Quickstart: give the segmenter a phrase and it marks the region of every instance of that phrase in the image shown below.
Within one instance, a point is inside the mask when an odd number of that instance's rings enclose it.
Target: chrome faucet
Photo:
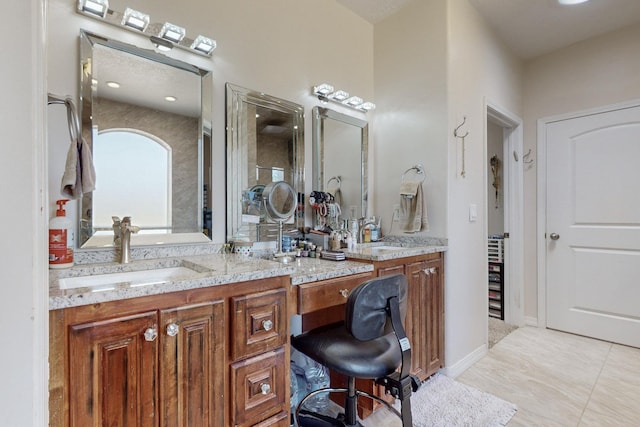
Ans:
[[[136,233],[139,231],[139,227],[131,225],[131,217],[127,216],[120,221],[117,217],[111,217],[114,221],[114,245],[119,240],[121,259],[121,263],[125,264],[130,262],[131,258],[130,243],[131,233]]]

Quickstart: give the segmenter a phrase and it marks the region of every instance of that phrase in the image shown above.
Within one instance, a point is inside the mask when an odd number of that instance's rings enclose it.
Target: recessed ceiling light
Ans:
[[[558,0],[559,4],[564,5],[574,5],[584,3],[590,0]]]
[[[120,84],[114,81],[110,81],[106,82],[107,86],[113,88],[119,88],[120,86]]]
[[[166,101],[170,102],[174,102],[178,99],[176,97],[172,96],[166,96],[165,99]]]

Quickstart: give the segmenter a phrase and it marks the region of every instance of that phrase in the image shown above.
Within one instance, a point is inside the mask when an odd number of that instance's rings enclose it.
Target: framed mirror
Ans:
[[[264,187],[273,182],[283,181],[291,185],[297,196],[297,205],[295,213],[284,225],[286,231],[304,226],[304,109],[301,105],[256,91],[226,83],[227,123],[227,240],[244,241],[277,241],[278,223],[266,215],[263,195]]]
[[[140,48],[82,30],[80,35],[81,53],[81,109],[82,137],[91,145],[96,172],[96,190],[81,197],[79,218],[79,247],[86,248],[111,246],[113,242],[113,217],[131,216],[133,225],[140,227],[140,232],[132,237],[131,244],[140,245],[209,241],[211,226],[211,129],[212,77],[210,71]]]
[[[343,219],[367,217],[368,151],[368,122],[327,108],[316,106],[313,110],[312,124],[313,128],[313,190],[324,191],[333,194],[340,205]]]

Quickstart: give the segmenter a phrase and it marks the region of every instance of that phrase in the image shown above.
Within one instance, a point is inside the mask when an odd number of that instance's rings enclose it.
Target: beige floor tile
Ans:
[[[532,420],[537,420],[544,425],[577,425],[591,393],[593,386],[604,364],[611,345],[577,336],[544,329],[526,327],[518,329],[498,343],[485,357],[465,372],[457,379],[462,382],[488,392],[516,404],[521,412],[513,422],[531,425]]]
[[[640,376],[640,349],[617,345],[613,345],[603,369],[596,384],[581,421],[581,426],[596,426],[605,425],[628,426],[640,426]]]
[[[456,379],[461,382],[499,397],[517,405],[519,410],[509,423],[508,427],[530,426],[553,427],[573,427],[640,426],[640,382],[640,349],[632,348],[547,329],[526,327],[518,329],[496,344],[483,359],[479,361]],[[376,414],[364,422],[367,427],[394,427],[402,425],[391,415]]]

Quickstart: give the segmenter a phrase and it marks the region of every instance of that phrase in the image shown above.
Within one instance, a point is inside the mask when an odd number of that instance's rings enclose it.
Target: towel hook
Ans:
[[[463,135],[459,135],[458,132],[461,127],[465,125],[466,121],[466,116],[463,116],[463,120],[462,123],[455,128],[453,133],[455,138],[460,138],[462,141],[462,166],[461,175],[463,178],[466,176],[465,165],[465,138],[469,135],[469,131],[468,131]]]
[[[468,130],[464,135],[460,135],[459,136],[458,131],[466,122],[466,116],[463,116],[463,120],[461,124],[454,129],[454,136],[458,138],[462,138],[463,139],[468,136],[469,132]]]
[[[426,175],[424,170],[424,166],[422,164],[418,164],[411,167],[404,171],[404,172],[401,176],[401,181],[404,182],[404,179],[407,173],[413,170],[415,170],[417,175],[423,175],[422,178],[421,183],[423,183],[426,179]]]

